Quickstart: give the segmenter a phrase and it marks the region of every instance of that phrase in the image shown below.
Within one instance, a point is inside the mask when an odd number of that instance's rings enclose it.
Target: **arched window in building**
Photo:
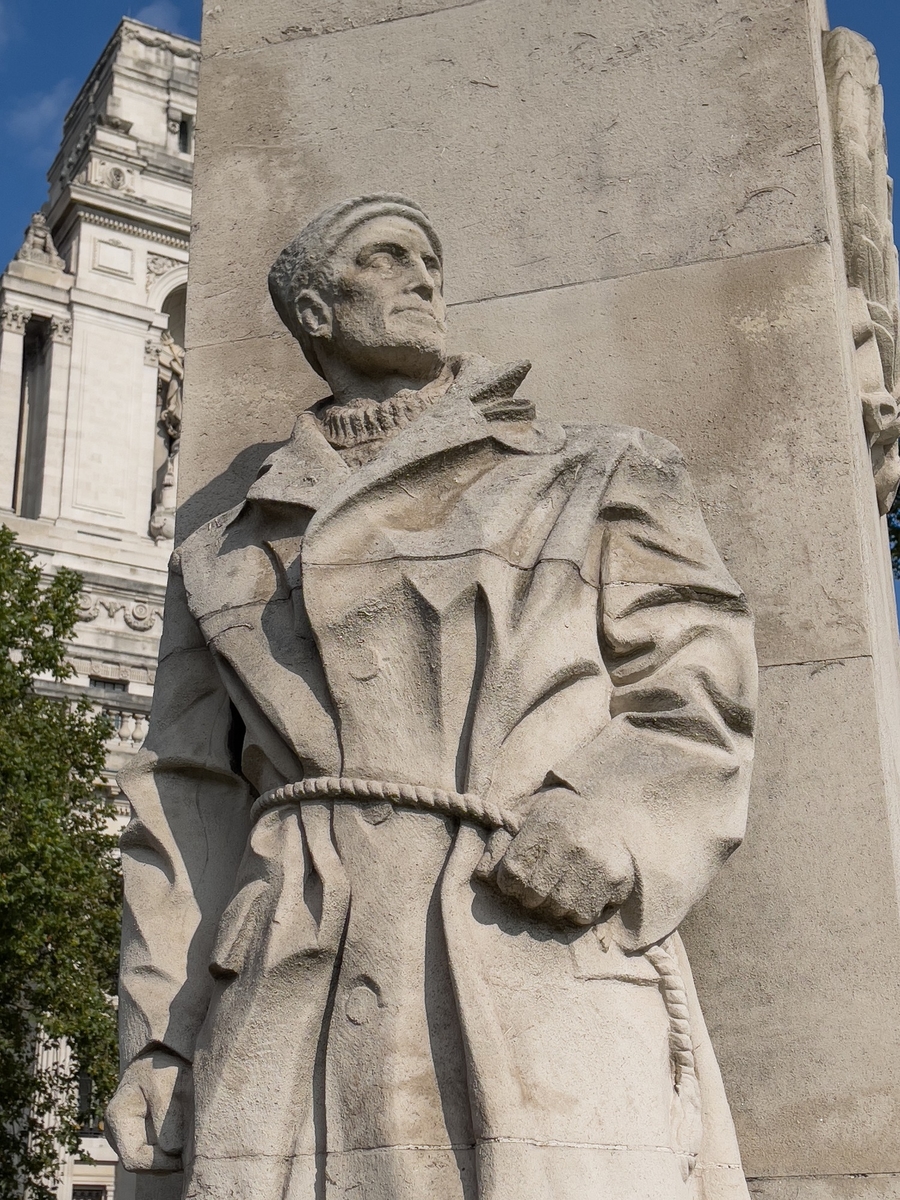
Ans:
[[[161,306],[161,311],[169,317],[168,331],[175,343],[180,347],[184,347],[185,337],[185,322],[186,284],[181,284],[168,294]]]

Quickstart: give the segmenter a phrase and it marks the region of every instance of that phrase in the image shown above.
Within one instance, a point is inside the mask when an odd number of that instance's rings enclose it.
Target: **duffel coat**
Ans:
[[[127,904],[120,1004],[125,1059],[163,1046],[194,1065],[194,1127],[185,1155],[185,1194],[200,1200],[700,1200],[747,1198],[724,1091],[677,934],[671,936],[743,836],[749,782],[756,680],[751,621],[744,598],[711,544],[681,457],[669,443],[634,428],[556,426],[514,394],[528,368],[461,359],[450,391],[354,471],[324,439],[314,413],[300,415],[291,440],[271,456],[240,506],[192,534],[174,555],[149,739],[122,779],[134,813],[122,840]],[[551,786],[577,792],[635,864],[631,897],[603,924],[586,930],[537,918],[480,877],[488,831],[464,819],[344,798],[275,807],[251,823],[254,798],[285,783],[324,775],[413,784],[478,795],[508,811],[526,813]]]

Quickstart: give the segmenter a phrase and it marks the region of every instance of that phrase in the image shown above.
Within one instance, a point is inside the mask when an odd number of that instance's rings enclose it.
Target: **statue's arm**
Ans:
[[[546,903],[559,916],[566,910],[584,924],[618,907],[617,935],[628,948],[644,947],[674,930],[742,839],[746,818],[757,680],[752,623],[743,595],[726,570],[708,534],[681,456],[669,443],[637,432],[610,479],[599,516],[598,637],[613,686],[609,723],[597,737],[565,762],[550,765],[558,787],[538,795],[520,836],[513,841],[497,880],[505,890],[518,890],[512,876],[539,854],[537,844],[565,847],[542,872],[548,880],[562,863],[562,882]]]
[[[191,1064],[196,1035],[206,1014],[213,982],[207,967],[218,921],[229,900],[249,828],[249,788],[235,761],[240,751],[241,728],[210,652],[188,608],[179,571],[172,566],[149,734],[144,746],[119,779],[132,807],[132,817],[121,838],[124,885],[123,941],[119,999],[120,1043],[125,1080],[146,1074],[149,1056]]]

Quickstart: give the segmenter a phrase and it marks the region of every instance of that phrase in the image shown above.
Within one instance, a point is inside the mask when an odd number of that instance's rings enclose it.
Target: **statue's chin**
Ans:
[[[446,361],[446,354],[443,340],[416,339],[385,343],[367,348],[357,359],[358,368],[369,374],[397,374],[427,383],[439,375]]]

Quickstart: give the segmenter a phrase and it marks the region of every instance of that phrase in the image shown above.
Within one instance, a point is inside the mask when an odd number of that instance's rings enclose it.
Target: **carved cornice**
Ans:
[[[80,656],[76,654],[70,656],[70,661],[79,675],[113,681],[133,682],[153,686],[157,672],[153,666],[127,665],[123,663]],[[134,697],[126,694],[121,697],[123,707],[134,702]],[[108,697],[108,702],[113,702],[114,696]]]
[[[3,306],[0,310],[0,330],[24,333],[25,327],[28,321],[32,316],[32,312],[17,306]]]
[[[199,46],[195,44],[189,45],[174,41],[165,35],[139,29],[131,25],[124,25],[122,32],[123,40],[133,40],[151,48],[168,50],[175,56],[199,62],[201,57]]]
[[[155,241],[187,251],[189,247],[189,239],[180,237],[160,231],[119,218],[114,218],[89,210],[84,210],[81,215],[82,221],[87,224],[94,225],[139,237],[145,240]]]

